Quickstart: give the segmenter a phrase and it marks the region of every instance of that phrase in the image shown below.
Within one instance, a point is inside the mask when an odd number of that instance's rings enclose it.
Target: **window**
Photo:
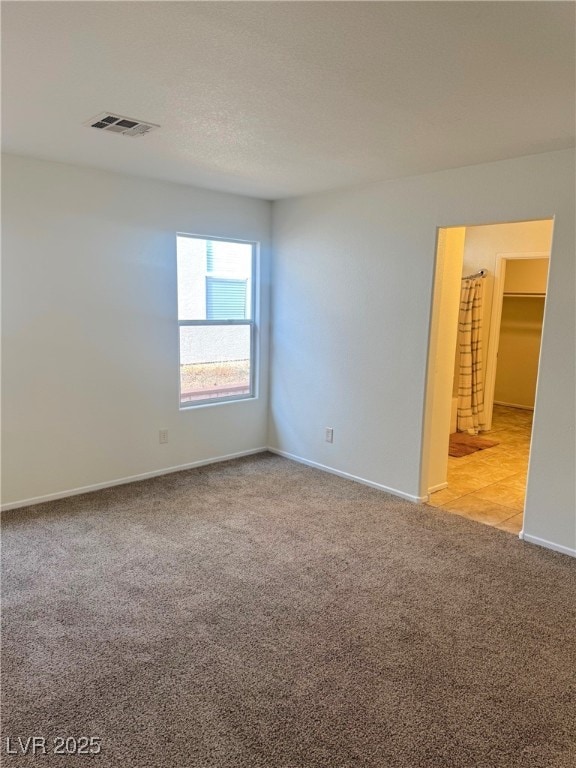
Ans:
[[[179,344],[180,348],[180,405],[184,407],[210,402],[255,397],[255,333],[253,285],[256,245],[252,243],[203,238],[187,235],[177,235]]]

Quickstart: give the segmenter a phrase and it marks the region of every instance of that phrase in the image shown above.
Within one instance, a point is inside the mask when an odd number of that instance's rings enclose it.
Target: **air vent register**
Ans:
[[[84,123],[85,127],[91,127],[103,131],[115,133],[131,137],[137,137],[145,134],[160,127],[159,125],[149,123],[108,112],[104,112]]]

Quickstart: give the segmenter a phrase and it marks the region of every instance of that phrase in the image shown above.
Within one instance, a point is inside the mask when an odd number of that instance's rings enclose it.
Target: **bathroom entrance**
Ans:
[[[522,528],[533,413],[535,403],[542,327],[552,233],[552,219],[492,225],[442,228],[438,232],[436,271],[430,342],[427,400],[428,503],[450,512],[518,534]]]

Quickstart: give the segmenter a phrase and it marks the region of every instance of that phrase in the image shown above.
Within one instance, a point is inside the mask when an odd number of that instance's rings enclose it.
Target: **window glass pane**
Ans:
[[[215,325],[213,326],[180,326],[180,384],[182,404],[194,401],[237,396],[251,396],[251,325]]]
[[[209,240],[192,237],[178,236],[177,241],[178,287],[178,314],[180,320],[231,319],[251,319],[252,291],[252,244]],[[215,295],[209,293],[215,289],[210,281],[219,281],[216,290],[222,302],[219,310],[214,310]],[[240,289],[244,292],[244,309],[240,311]],[[211,301],[212,315],[207,307]],[[231,314],[226,317],[227,305]]]
[[[180,320],[206,319],[205,292],[206,262],[206,241],[195,238],[177,237],[178,294],[178,312]]]

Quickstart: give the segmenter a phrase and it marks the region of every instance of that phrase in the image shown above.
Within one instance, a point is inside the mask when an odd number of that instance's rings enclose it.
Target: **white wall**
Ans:
[[[7,504],[254,449],[267,445],[267,375],[270,219],[269,202],[20,157],[3,156],[3,401],[2,500]],[[260,241],[263,279],[260,398],[178,411],[178,347],[176,271],[176,231]],[[158,430],[169,429],[169,444],[159,445]]]
[[[567,150],[364,186],[360,188],[277,202],[274,206],[273,324],[270,443],[274,448],[419,498],[427,492],[428,456],[422,441],[429,330],[437,227],[481,224],[556,217],[543,339],[540,382],[534,422],[533,447],[526,502],[525,533],[528,538],[576,551],[575,477],[574,274],[574,150]],[[334,444],[323,442],[324,426],[334,427]]]

